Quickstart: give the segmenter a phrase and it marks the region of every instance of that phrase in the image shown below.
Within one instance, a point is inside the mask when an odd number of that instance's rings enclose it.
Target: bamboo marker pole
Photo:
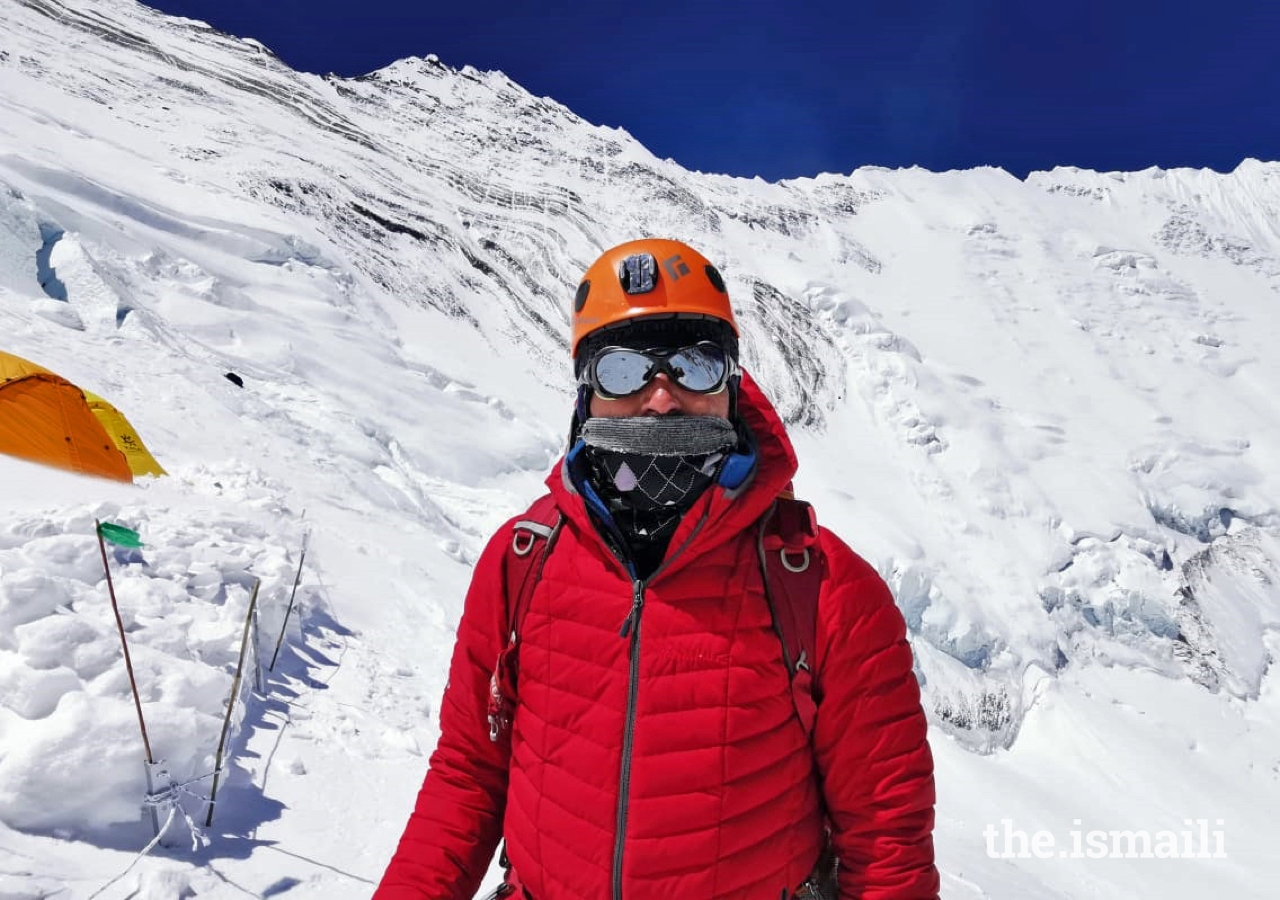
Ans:
[[[126,636],[111,575],[100,521],[95,518],[95,532],[99,545],[111,602],[122,645],[122,649],[144,746],[148,789],[149,794],[155,789],[152,780],[152,770],[155,764],[150,745]],[[150,809],[154,832],[158,837],[160,830],[159,817],[153,805]]]
[[[124,628],[117,601],[99,521],[95,518],[95,531],[99,544],[111,602],[122,644],[123,654],[135,704],[145,751],[145,756],[147,764],[154,764],[139,695]]]
[[[305,558],[309,536],[309,530],[304,536],[298,567],[286,612],[268,670],[270,672],[274,671],[277,658],[287,627],[288,622],[294,603],[296,592],[298,588]]]
[[[211,827],[227,737],[240,685],[245,657],[251,631],[251,625],[254,615],[261,580],[256,577],[243,630],[241,647],[221,736],[216,754],[215,767],[209,802],[209,806],[205,826]]]
[[[252,641],[251,639],[254,673],[254,690],[261,694],[263,690],[263,678],[261,662],[259,616],[255,607],[252,617]]]

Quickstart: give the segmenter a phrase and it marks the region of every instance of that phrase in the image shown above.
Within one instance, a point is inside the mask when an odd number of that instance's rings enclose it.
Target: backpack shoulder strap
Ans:
[[[511,542],[504,553],[503,566],[505,593],[506,635],[491,677],[488,704],[489,738],[495,742],[509,726],[517,698],[517,645],[522,624],[547,557],[553,548],[564,519],[550,493],[536,500],[522,518],[513,523]]]
[[[817,634],[818,598],[826,567],[820,546],[818,527],[812,505],[794,498],[789,489],[778,497],[771,508],[761,519],[757,547],[766,594],[790,679],[792,696],[797,715],[807,736],[812,735],[820,693],[812,672]]]
[[[552,496],[549,492],[536,500],[521,519],[513,523],[511,543],[504,556],[504,570],[507,593],[506,599],[508,645],[514,644],[547,556],[553,546],[562,523],[562,516]]]

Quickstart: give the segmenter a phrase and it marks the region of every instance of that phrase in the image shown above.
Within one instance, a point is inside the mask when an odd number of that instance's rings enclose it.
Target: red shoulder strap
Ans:
[[[519,632],[546,559],[553,547],[562,523],[562,517],[551,495],[547,494],[539,498],[513,526],[511,542],[503,556],[506,621],[507,633],[491,676],[487,714],[490,740],[496,741],[509,726],[517,700],[517,683],[518,669],[517,646]]]
[[[779,496],[771,509],[761,520],[758,542],[758,550],[767,597],[789,674],[794,707],[806,735],[811,735],[816,717],[819,692],[812,670],[817,634],[818,599],[826,565],[819,545],[819,531],[812,506],[787,492]]]

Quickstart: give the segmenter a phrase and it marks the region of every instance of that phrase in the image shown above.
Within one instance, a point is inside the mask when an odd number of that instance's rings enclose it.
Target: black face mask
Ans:
[[[592,418],[583,423],[580,433],[596,487],[610,504],[632,512],[658,514],[669,513],[678,519],[714,480],[721,461],[737,441],[736,431],[729,421],[719,417],[681,416]]]

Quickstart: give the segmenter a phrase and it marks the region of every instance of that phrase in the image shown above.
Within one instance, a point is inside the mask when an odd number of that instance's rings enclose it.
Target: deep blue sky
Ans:
[[[623,127],[655,153],[695,170],[775,179],[874,165],[948,169],[997,164],[1017,175],[1062,164],[1109,171],[1185,166],[1231,170],[1245,157],[1280,160],[1280,0],[839,0],[688,0],[684,3],[567,2],[528,0],[148,0],[152,7],[206,21],[224,31],[260,40],[296,70],[357,76],[407,56],[437,55],[449,66],[501,70],[535,95],[552,97],[592,123]]]

